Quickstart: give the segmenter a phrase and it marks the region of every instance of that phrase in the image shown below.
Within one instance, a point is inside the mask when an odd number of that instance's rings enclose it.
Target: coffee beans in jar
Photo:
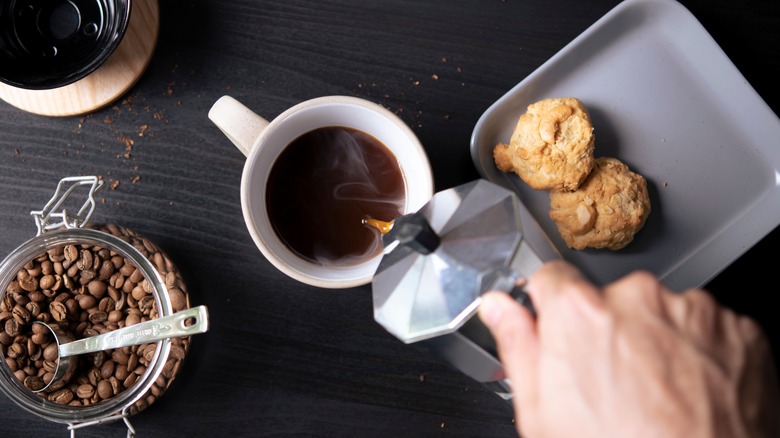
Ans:
[[[164,304],[174,312],[189,308],[188,294],[181,274],[168,257],[153,242],[125,228],[114,225],[98,225],[89,228],[120,239],[133,247],[153,268],[156,276],[148,279],[140,265],[107,244],[73,241],[50,247],[31,257],[15,274],[0,294],[0,351],[3,363],[23,386],[31,391],[37,391],[51,380],[57,360],[57,345],[48,330],[33,321],[41,321],[70,333],[76,339],[86,338],[156,318],[161,314],[159,299],[170,300]],[[68,379],[59,380],[37,395],[49,402],[70,407],[90,407],[109,401],[132,389],[154,364],[156,358],[157,342],[81,355],[75,373]],[[190,337],[171,338],[170,352],[159,374],[149,388],[129,406],[129,415],[142,411],[164,393],[177,375],[189,349]],[[167,293],[157,298],[153,292],[155,282],[162,282]]]

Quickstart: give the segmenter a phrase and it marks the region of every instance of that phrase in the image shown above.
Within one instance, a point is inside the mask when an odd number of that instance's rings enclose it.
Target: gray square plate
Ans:
[[[471,138],[471,156],[482,177],[514,190],[537,223],[527,225],[528,232],[541,228],[564,258],[580,267],[593,281],[604,284],[636,269],[646,269],[661,277],[670,288],[677,289],[703,285],[780,224],[780,121],[690,12],[674,0],[629,0],[622,2],[487,109],[476,125]],[[618,251],[589,249],[582,251],[568,250],[549,215],[548,192],[531,189],[514,174],[505,174],[496,168],[491,151],[498,142],[508,142],[518,119],[529,104],[547,97],[578,97],[590,111],[596,139],[594,155],[616,157],[647,179],[653,208],[645,226],[628,246]]]

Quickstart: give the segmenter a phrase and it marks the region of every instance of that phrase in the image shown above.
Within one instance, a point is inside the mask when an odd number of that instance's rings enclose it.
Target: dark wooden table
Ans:
[[[94,221],[122,224],[149,237],[169,253],[185,275],[193,303],[209,307],[212,327],[209,333],[195,337],[183,371],[166,394],[145,411],[131,419],[140,437],[221,436],[422,437],[435,436],[514,437],[513,413],[506,402],[421,348],[404,345],[373,322],[370,286],[338,291],[309,288],[282,275],[258,252],[243,223],[238,191],[244,157],[206,117],[210,106],[224,93],[234,96],[259,113],[271,118],[300,101],[323,95],[342,94],[368,98],[393,110],[416,132],[430,155],[438,191],[478,178],[469,150],[470,135],[480,115],[496,100],[617,4],[617,0],[463,0],[197,1],[161,0],[161,33],[152,63],[136,86],[113,105],[85,116],[55,118],[32,115],[0,101],[0,253],[4,256],[36,233],[30,210],[41,208],[62,176],[95,174],[118,186],[104,190]],[[776,114],[780,109],[780,4],[773,0],[683,0]],[[764,269],[776,267],[780,232],[776,229],[706,286],[721,302],[758,320],[780,352],[776,310],[767,303],[778,292],[775,277]],[[3,396],[0,400],[0,434],[3,438],[36,436],[67,437],[66,427],[28,414]],[[113,423],[79,431],[77,436],[124,436],[124,425]],[[127,138],[134,140],[127,157]]]

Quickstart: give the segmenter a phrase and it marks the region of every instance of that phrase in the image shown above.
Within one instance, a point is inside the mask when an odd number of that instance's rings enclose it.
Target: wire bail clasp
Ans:
[[[93,213],[96,205],[94,196],[104,185],[103,181],[96,176],[81,176],[77,177],[67,177],[60,180],[54,194],[42,210],[29,213],[34,217],[38,231],[37,236],[46,232],[63,227],[68,228],[80,228],[87,224]],[[69,211],[63,205],[73,192],[83,186],[89,186],[89,190],[83,204],[75,215]],[[57,219],[57,222],[49,222],[53,219]]]

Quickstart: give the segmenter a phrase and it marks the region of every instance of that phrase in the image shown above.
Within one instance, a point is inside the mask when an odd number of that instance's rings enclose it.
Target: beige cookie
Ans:
[[[594,143],[595,139],[589,114],[581,101],[575,98],[548,98],[527,106],[527,112],[520,117],[509,143],[496,145],[493,152],[495,162],[498,168],[504,172],[514,172],[531,187],[538,190],[567,191],[576,190],[589,174],[594,165]]]
[[[640,175],[631,171],[625,164],[614,158],[597,158],[595,166],[587,180],[575,192],[550,192],[550,218],[554,220],[561,235],[569,248],[580,250],[587,247],[617,250],[624,247],[633,240],[634,236],[644,225],[651,209],[646,180]]]

